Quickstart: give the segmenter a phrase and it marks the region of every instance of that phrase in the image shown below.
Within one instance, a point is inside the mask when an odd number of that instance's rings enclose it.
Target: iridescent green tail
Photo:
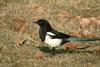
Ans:
[[[75,37],[69,37],[71,38],[66,38],[67,41],[75,42],[79,41],[80,42],[93,41],[100,41],[100,38],[87,38]]]

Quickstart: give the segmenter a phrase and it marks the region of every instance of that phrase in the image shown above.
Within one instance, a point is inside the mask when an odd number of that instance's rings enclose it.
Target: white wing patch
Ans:
[[[46,33],[49,34],[49,35],[46,35],[44,43],[45,43],[51,47],[55,47],[60,46],[60,45],[62,41],[62,39],[58,39],[56,38],[52,39],[50,35],[55,35],[56,34],[54,34],[50,32]]]
[[[55,35],[55,34],[51,32],[48,32],[45,34],[50,35]]]

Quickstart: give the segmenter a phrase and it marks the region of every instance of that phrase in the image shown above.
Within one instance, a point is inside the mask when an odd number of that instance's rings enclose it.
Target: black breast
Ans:
[[[42,29],[41,27],[39,31],[39,36],[42,41],[44,42],[46,34],[46,30]]]
[[[46,34],[46,32],[53,30],[52,29],[50,25],[46,25],[44,26],[40,26],[39,35],[40,39],[44,42]]]

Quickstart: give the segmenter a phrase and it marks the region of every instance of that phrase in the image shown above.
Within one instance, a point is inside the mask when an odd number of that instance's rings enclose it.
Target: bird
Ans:
[[[53,28],[52,27],[49,22],[48,20],[44,19],[39,19],[39,20],[32,22],[38,25],[39,27],[39,36],[42,42],[43,42],[52,48],[53,51],[55,51],[55,48],[69,42],[80,42],[93,41],[100,41],[100,38],[84,38],[80,37],[72,36],[68,34],[63,33],[58,31]]]

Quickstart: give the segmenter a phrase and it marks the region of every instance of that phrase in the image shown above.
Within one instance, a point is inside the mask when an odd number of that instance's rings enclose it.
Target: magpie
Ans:
[[[98,41],[96,40],[100,41],[100,38],[83,38],[79,37],[71,36],[68,34],[63,33],[56,30],[52,28],[48,21],[49,20],[44,19],[40,19],[32,23],[37,23],[35,24],[39,25],[39,36],[42,41],[43,42],[53,48],[51,49],[54,50],[56,49],[54,48],[62,45],[68,42],[76,42],[80,41],[78,42],[92,41]]]

